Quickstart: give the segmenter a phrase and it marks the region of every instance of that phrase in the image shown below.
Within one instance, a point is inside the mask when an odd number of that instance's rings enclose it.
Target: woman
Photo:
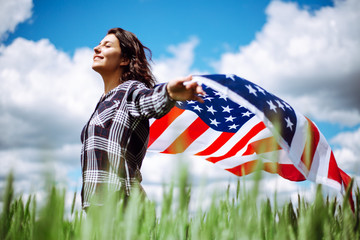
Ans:
[[[155,86],[155,80],[151,72],[149,63],[145,51],[149,52],[149,61],[151,57],[151,51],[141,43],[133,33],[119,28],[114,28],[109,30],[107,34],[99,45],[95,47],[92,68],[101,75],[104,83],[104,92],[88,122],[81,133],[82,147],[81,157],[83,185],[82,190],[82,205],[84,209],[92,205],[102,205],[107,192],[119,192],[129,196],[131,189],[136,188],[142,190],[140,183],[142,179],[140,169],[146,152],[149,133],[149,118],[159,118],[166,114],[174,105],[175,101],[194,100],[204,102],[197,94],[204,94],[202,88],[194,82],[184,83],[191,80],[191,76]]]

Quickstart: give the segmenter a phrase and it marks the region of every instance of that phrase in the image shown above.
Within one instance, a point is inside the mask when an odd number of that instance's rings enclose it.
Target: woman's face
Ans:
[[[123,66],[127,65],[127,62],[122,58],[121,54],[121,50],[118,38],[113,34],[107,34],[104,38],[99,45],[94,48],[94,52],[92,68],[101,74],[106,73],[110,73],[117,70]]]

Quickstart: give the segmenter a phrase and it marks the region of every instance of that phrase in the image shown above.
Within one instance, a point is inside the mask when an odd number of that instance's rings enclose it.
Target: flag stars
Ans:
[[[257,96],[256,92],[257,92],[254,88],[253,89],[251,85],[246,85],[246,86],[248,89],[250,94],[255,94],[253,95]]]
[[[207,111],[212,113],[214,115],[215,112],[217,112],[213,107],[213,106],[208,107],[207,105],[206,108],[207,106]]]
[[[234,125],[228,126],[229,128],[229,130],[236,129],[238,129],[236,128],[240,125],[232,124]]]
[[[259,92],[260,92],[264,95],[266,95],[265,91],[263,91],[265,90],[258,86],[255,86]]]
[[[186,102],[189,104],[195,104],[197,102],[193,100],[190,100]]]
[[[223,94],[221,94],[219,98],[221,99],[225,99],[223,100],[227,101],[227,96]]]
[[[215,98],[211,97],[205,97],[204,100],[206,100],[210,102],[213,101],[211,100]]]
[[[233,108],[231,108],[228,106],[225,107],[221,106],[223,108],[223,112],[228,112],[229,114],[232,109],[233,111]]]
[[[225,117],[226,122],[231,121],[229,122],[233,122],[234,119],[236,119],[236,117],[233,117],[231,114],[229,117]]]
[[[279,100],[275,100],[277,103],[278,107],[282,109],[284,111],[285,111],[285,107],[284,106]]]
[[[244,113],[242,113],[242,117],[246,117],[244,116],[249,117],[250,117],[251,113],[252,112],[248,111]]]
[[[272,111],[277,112],[276,109],[277,108],[273,103],[271,100],[266,102],[269,104],[270,110],[274,110]]]
[[[212,92],[216,95],[214,96],[221,96],[221,93],[216,91],[214,91]]]
[[[229,78],[233,80],[234,81],[235,81],[235,77],[234,74],[226,74],[226,78]]]
[[[286,119],[285,117],[286,124],[287,122],[287,126],[285,127],[290,128],[291,132],[293,130],[292,127],[294,124],[291,122],[289,117],[287,117]]]
[[[216,121],[218,120],[214,119],[208,119],[211,121],[210,124],[215,125],[217,128],[218,124],[219,124],[221,123]]]
[[[194,108],[193,109],[197,111],[201,112],[203,109],[199,107],[201,106],[197,105],[192,107]]]
[[[217,97],[218,95],[220,99],[225,99],[223,100],[227,101],[227,97],[226,94],[224,94],[220,92],[214,91],[214,93]]]
[[[287,109],[292,110],[291,106],[289,105],[285,102],[283,102],[286,108],[289,108]]]

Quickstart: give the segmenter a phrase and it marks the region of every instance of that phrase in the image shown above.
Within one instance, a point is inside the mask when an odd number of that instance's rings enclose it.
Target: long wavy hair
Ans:
[[[142,44],[135,34],[132,33],[121,28],[113,28],[108,31],[108,34],[114,34],[119,41],[122,55],[122,57],[129,61],[129,64],[125,68],[121,79],[123,82],[129,80],[138,80],[144,83],[147,87],[151,88],[155,85],[156,81],[151,71],[151,67],[149,63],[151,60],[152,55],[151,50]]]

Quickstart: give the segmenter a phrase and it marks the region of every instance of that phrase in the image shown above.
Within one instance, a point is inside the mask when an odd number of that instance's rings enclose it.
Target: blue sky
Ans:
[[[251,80],[289,102],[296,108],[316,122],[333,148],[339,165],[353,176],[358,176],[360,171],[359,157],[360,151],[360,99],[359,95],[360,53],[359,2],[354,0],[321,1],[317,0],[295,1],[206,0],[192,1],[139,0],[119,1],[48,1],[14,0],[10,2],[1,1],[0,20],[0,80],[2,84],[0,91],[0,108],[3,113],[0,118],[3,133],[0,137],[0,156],[3,166],[0,172],[0,189],[3,188],[4,178],[12,168],[15,173],[18,191],[27,193],[38,188],[44,168],[53,168],[55,178],[71,189],[79,189],[80,164],[79,159],[80,147],[79,134],[103,90],[101,78],[91,70],[92,48],[100,42],[110,27],[121,27],[135,33],[143,43],[153,51],[153,72],[160,82],[167,81],[173,78],[198,73],[233,73]],[[160,156],[148,156],[143,167],[145,189],[158,201],[161,197],[161,183],[170,177],[168,169],[174,168],[174,163]],[[205,172],[212,177],[211,182],[216,186],[227,183],[230,177],[222,170],[216,170],[206,163],[191,162],[195,166],[192,175],[197,180]],[[299,185],[270,176],[264,192],[273,192],[275,184],[283,186],[281,191],[290,196],[295,196]]]
[[[235,51],[239,46],[249,44],[254,38],[256,33],[260,31],[266,20],[265,10],[270,2],[269,0],[245,1],[230,0],[222,1],[217,0],[179,1],[149,0],[111,1],[72,1],[57,0],[53,1],[34,1],[33,16],[24,23],[18,26],[16,31],[4,43],[8,44],[17,37],[22,37],[36,41],[45,38],[49,39],[56,47],[72,55],[75,49],[81,47],[94,47],[105,33],[107,29],[119,26],[135,33],[145,45],[152,49],[155,58],[169,54],[165,51],[167,46],[183,42],[192,36],[197,36],[202,43],[195,49],[196,57],[194,66],[211,71],[208,65],[209,60],[218,58],[222,52],[229,50]],[[302,8],[316,10],[324,6],[333,6],[332,1],[294,1]]]

